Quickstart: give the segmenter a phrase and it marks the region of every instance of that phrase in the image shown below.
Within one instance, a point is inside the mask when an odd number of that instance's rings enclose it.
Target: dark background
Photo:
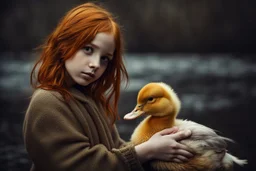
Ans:
[[[256,79],[255,74],[256,70],[255,47],[256,37],[255,33],[256,27],[256,1],[250,0],[193,0],[157,0],[110,0],[108,1],[97,1],[105,6],[115,15],[122,28],[124,34],[126,51],[125,55],[126,65],[131,79],[128,88],[122,91],[119,109],[121,118],[134,107],[138,90],[147,83],[153,81],[162,81],[171,85],[178,94],[182,102],[182,108],[179,117],[196,121],[212,128],[219,130],[222,135],[227,136],[235,140],[235,144],[229,144],[229,152],[241,158],[249,159],[249,164],[244,167],[234,167],[238,171],[254,171],[256,168],[253,164],[256,156],[254,120],[256,93]],[[0,5],[0,19],[1,23],[0,44],[0,171],[28,170],[31,165],[23,144],[22,135],[22,123],[32,90],[29,85],[29,73],[38,54],[34,49],[42,43],[46,37],[54,28],[60,19],[69,9],[87,1],[75,0],[70,1],[50,0],[1,0]],[[140,120],[130,121],[121,120],[117,123],[121,136],[128,141],[133,130]]]
[[[254,52],[256,34],[255,36],[256,22],[255,12],[256,2],[253,0],[192,0],[139,0],[131,0],[127,1],[123,0],[103,0],[101,1],[95,1],[107,7],[112,13],[116,15],[119,22],[123,27],[128,52],[160,52],[158,53],[182,52]],[[0,47],[0,51],[29,51],[42,43],[45,38],[54,28],[62,16],[71,8],[87,1],[77,0],[68,1],[58,0],[1,0],[1,33],[0,38],[1,42]]]

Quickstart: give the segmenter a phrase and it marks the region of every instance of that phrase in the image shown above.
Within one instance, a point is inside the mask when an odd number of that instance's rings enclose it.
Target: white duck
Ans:
[[[169,127],[177,126],[181,130],[191,130],[192,134],[189,138],[179,142],[188,146],[195,154],[195,156],[185,163],[181,163],[158,161],[152,161],[151,166],[153,170],[188,171],[212,171],[221,170],[228,171],[232,170],[234,162],[242,166],[248,162],[245,160],[241,160],[227,152],[226,148],[227,146],[226,141],[233,141],[227,138],[217,135],[214,130],[203,125],[190,121],[180,119],[176,119],[178,113],[180,109],[180,101],[176,94],[171,87],[164,83],[150,83],[146,85],[139,91],[137,99],[137,104],[133,111],[123,117],[127,120],[134,119],[142,115],[148,115],[137,127],[134,131],[131,137],[131,141],[136,144],[139,144],[146,141],[157,132]]]

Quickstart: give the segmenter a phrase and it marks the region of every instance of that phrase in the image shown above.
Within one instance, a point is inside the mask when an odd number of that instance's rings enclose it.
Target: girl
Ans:
[[[85,171],[96,171],[103,170],[108,171],[143,170],[142,164],[153,159],[165,160],[177,162],[184,162],[192,155],[185,146],[181,145],[177,141],[189,136],[192,132],[178,132],[177,128],[167,129],[156,134],[149,140],[142,144],[135,146],[133,144],[124,142],[119,136],[114,123],[117,118],[117,104],[120,91],[121,78],[128,79],[128,75],[122,60],[123,47],[120,29],[110,13],[101,7],[91,3],[86,3],[75,8],[68,12],[50,36],[42,48],[42,53],[40,58],[36,63],[31,74],[31,84],[36,89],[32,97],[25,116],[23,133],[26,148],[33,163],[31,171]]]

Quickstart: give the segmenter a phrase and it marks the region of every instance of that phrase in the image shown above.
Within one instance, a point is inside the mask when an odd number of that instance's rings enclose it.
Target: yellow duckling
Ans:
[[[137,104],[133,111],[123,117],[127,120],[134,119],[142,115],[148,115],[136,128],[131,137],[131,141],[135,144],[139,144],[146,141],[156,133],[166,128],[177,126],[181,130],[191,130],[192,136],[179,142],[189,147],[195,155],[195,156],[185,163],[180,163],[160,161],[152,161],[151,166],[153,170],[188,171],[215,171],[220,169],[226,171],[232,170],[234,162],[242,166],[248,162],[245,160],[241,160],[227,152],[226,148],[227,146],[226,141],[233,141],[230,139],[217,135],[214,130],[203,125],[190,121],[179,119],[175,119],[178,113],[181,105],[178,97],[171,87],[164,83],[150,83],[146,85],[139,91],[137,99]]]

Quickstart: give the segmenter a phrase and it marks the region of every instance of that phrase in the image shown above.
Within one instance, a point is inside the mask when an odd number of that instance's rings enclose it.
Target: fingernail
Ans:
[[[179,129],[178,128],[177,126],[175,126],[171,128],[175,129]]]
[[[186,136],[189,136],[191,133],[190,129],[189,131],[188,129],[185,133]]]
[[[179,127],[175,126],[171,128],[173,133],[174,133],[178,132],[178,128]]]

